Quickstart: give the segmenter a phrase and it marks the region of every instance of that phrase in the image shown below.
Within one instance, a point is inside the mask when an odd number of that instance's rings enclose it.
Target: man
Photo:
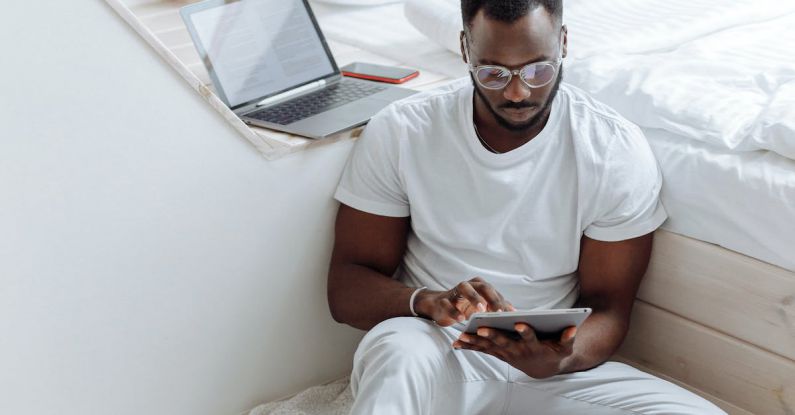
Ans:
[[[371,121],[352,154],[336,194],[341,204],[336,223],[336,239],[329,272],[328,298],[335,320],[369,331],[356,352],[352,376],[353,414],[721,414],[716,406],[672,384],[619,363],[606,362],[624,340],[635,295],[649,258],[653,232],[667,217],[658,199],[662,179],[654,157],[639,129],[581,91],[561,83],[567,40],[560,0],[463,0],[462,53],[472,75],[467,79],[389,106]],[[567,328],[559,339],[539,341],[529,325],[517,324],[520,340],[493,329],[480,329],[476,335],[462,334],[462,322],[476,311],[565,308],[590,306],[594,313],[578,328]]]

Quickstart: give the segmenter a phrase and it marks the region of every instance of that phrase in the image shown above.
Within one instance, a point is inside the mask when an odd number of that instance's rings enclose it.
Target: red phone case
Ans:
[[[417,77],[419,74],[419,70],[405,77],[399,79],[391,78],[386,78],[377,76],[361,74],[352,72],[342,71],[342,74],[345,76],[363,79],[381,82],[396,84],[402,83]]]

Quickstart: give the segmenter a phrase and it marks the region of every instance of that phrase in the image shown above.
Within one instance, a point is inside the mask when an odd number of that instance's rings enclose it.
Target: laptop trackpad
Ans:
[[[301,121],[299,122],[310,122],[315,125],[320,125],[327,126],[327,129],[345,128],[342,124],[350,124],[359,120],[364,116],[366,121],[369,112],[366,107],[363,107],[357,102],[333,109],[329,111],[321,113]]]
[[[357,102],[356,105],[347,105],[333,109],[296,122],[289,125],[290,130],[299,134],[311,136],[325,136],[340,131],[355,127],[368,120],[368,115],[363,113]]]
[[[368,121],[376,113],[389,104],[389,102],[379,100],[361,99],[356,101],[334,109],[330,111],[316,115],[308,119],[315,123],[328,123],[329,126],[334,125],[343,128],[340,124],[355,124]]]
[[[345,111],[340,111],[340,115],[348,122],[365,122],[390,103],[389,101],[385,101],[367,98],[352,103],[343,107]]]
[[[290,125],[290,130],[299,134],[311,136],[324,136],[355,127],[368,122],[370,118],[383,108],[390,104],[390,101],[386,101],[378,99],[364,98],[297,122]]]

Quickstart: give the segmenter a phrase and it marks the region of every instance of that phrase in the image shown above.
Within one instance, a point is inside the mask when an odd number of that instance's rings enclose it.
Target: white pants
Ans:
[[[375,327],[364,337],[355,354],[351,383],[355,403],[351,415],[474,414],[584,414],[590,415],[645,414],[675,415],[682,414],[726,414],[712,403],[678,386],[618,362],[607,362],[588,371],[555,376],[545,379],[533,379],[499,359],[479,352],[453,349],[452,342],[460,335],[460,329],[451,327],[441,328],[424,319],[403,317],[385,321]]]

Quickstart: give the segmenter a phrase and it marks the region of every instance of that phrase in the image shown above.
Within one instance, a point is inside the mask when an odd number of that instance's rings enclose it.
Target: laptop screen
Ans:
[[[220,96],[231,107],[287,90],[318,79],[334,74],[336,69],[303,0],[243,0],[230,2],[226,0],[205,2],[194,5],[201,8],[197,11],[190,10],[183,14],[198,49],[205,61]]]

